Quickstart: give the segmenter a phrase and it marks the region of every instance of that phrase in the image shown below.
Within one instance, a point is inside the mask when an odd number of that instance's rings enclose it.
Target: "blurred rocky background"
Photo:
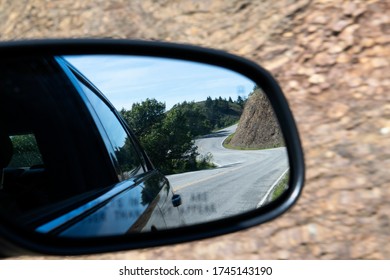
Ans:
[[[143,250],[79,257],[94,259],[358,259],[390,259],[390,25],[390,2],[386,0],[329,0],[197,1],[85,0],[81,1],[59,0],[0,0],[0,40],[12,40],[30,38],[97,37],[132,38],[181,42],[222,49],[249,58],[268,68],[279,80],[291,106],[299,128],[305,152],[307,169],[306,184],[303,195],[293,209],[275,221],[245,231],[192,243]]]

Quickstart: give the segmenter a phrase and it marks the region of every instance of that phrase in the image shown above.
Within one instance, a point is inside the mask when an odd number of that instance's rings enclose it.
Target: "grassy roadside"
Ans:
[[[287,172],[275,187],[273,193],[272,192],[272,197],[271,201],[273,201],[277,199],[285,190],[288,186],[289,182],[289,172]]]
[[[213,162],[213,155],[210,153],[206,153],[208,154],[199,157],[196,161],[197,170],[211,169],[216,167],[216,166]]]
[[[199,155],[195,160],[195,161],[191,160],[185,161],[178,161],[174,164],[175,168],[169,173],[164,174],[166,175],[177,174],[186,173],[184,172],[198,171],[208,169],[212,169],[217,167],[213,162],[213,157],[211,153],[207,153],[206,155]]]
[[[284,145],[283,144],[275,145],[265,145],[261,147],[239,147],[231,145],[230,144],[231,139],[234,137],[235,133],[234,133],[230,135],[224,140],[222,144],[224,148],[228,149],[237,150],[260,150],[276,148],[280,147],[284,147]]]

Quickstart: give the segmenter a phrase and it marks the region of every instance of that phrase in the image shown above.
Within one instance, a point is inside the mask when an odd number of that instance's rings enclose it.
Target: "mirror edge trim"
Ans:
[[[305,175],[304,157],[297,128],[291,111],[280,87],[273,76],[266,70],[252,61],[223,51],[190,45],[163,42],[114,39],[53,39],[51,40],[37,40],[4,42],[0,42],[0,57],[20,54],[27,55],[39,55],[89,54],[142,55],[181,59],[220,66],[242,74],[261,85],[274,109],[286,141],[290,167],[290,177],[289,188],[275,201],[259,209],[219,221],[215,221],[204,224],[189,226],[184,228],[170,229],[154,233],[132,234],[124,236],[92,238],[88,239],[61,239],[23,230],[5,221],[1,221],[0,228],[0,243],[11,247],[0,253],[8,255],[18,255],[24,253],[34,253],[62,255],[76,255],[109,252],[159,246],[197,240],[234,232],[270,221],[284,213],[296,202],[300,195],[303,187]]]

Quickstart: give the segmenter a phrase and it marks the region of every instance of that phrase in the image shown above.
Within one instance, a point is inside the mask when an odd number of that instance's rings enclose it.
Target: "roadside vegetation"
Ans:
[[[134,103],[130,110],[123,109],[119,111],[131,128],[152,161],[164,174],[172,174],[211,168],[215,167],[212,161],[212,155],[208,154],[204,156],[200,156],[193,139],[199,136],[211,133],[214,130],[234,124],[238,121],[242,112],[245,102],[240,96],[235,102],[230,98],[227,100],[220,97],[213,100],[209,97],[205,101],[199,102],[185,102],[174,105],[170,110],[166,111],[165,103],[157,101],[156,99],[147,99],[140,103]]]
[[[273,201],[277,199],[288,187],[289,181],[289,172],[287,172],[275,187],[272,196],[271,201]]]

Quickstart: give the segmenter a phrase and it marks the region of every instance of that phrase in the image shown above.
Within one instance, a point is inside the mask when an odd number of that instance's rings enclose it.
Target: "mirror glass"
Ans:
[[[288,157],[281,131],[273,110],[261,86],[238,73],[216,66],[181,60],[153,57],[113,55],[74,55],[70,56],[9,58],[1,63],[0,71],[0,215],[23,227],[43,233],[68,237],[82,237],[103,236],[167,229],[213,221],[245,213],[263,206],[276,199],[288,187],[289,177]]]

